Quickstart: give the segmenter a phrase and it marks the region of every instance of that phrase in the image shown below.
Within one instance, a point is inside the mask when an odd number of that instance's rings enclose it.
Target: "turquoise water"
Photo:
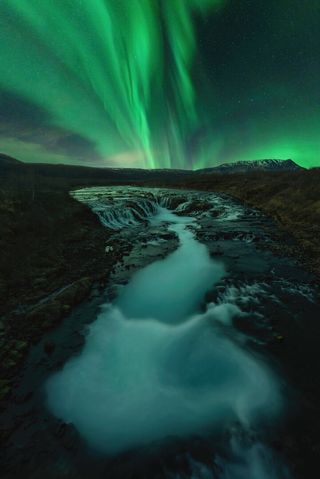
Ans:
[[[226,274],[223,264],[211,259],[205,246],[196,240],[192,231],[193,219],[176,215],[160,206],[157,215],[151,219],[153,224],[170,223],[169,228],[177,233],[181,245],[171,255],[140,270],[123,289],[114,304],[105,304],[96,320],[90,327],[82,353],[68,362],[61,371],[55,374],[47,383],[48,405],[53,414],[68,423],[73,423],[90,447],[102,453],[114,454],[164,438],[170,435],[185,437],[194,434],[206,434],[224,427],[226,423],[236,422],[249,429],[267,413],[268,418],[276,413],[281,403],[276,380],[266,366],[225,333],[226,324],[231,328],[233,316],[241,314],[240,310],[233,304],[210,304],[204,313],[199,308],[206,291],[214,286]]]

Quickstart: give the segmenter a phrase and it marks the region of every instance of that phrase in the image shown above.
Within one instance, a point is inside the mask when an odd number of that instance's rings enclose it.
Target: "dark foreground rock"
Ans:
[[[71,312],[73,307],[85,299],[89,294],[93,284],[104,285],[115,263],[125,250],[130,249],[130,241],[116,242],[113,238],[113,232],[102,226],[97,218],[89,208],[73,199],[65,189],[40,187],[35,191],[30,188],[20,188],[16,185],[5,185],[0,191],[0,364],[0,401],[10,393],[13,378],[22,364],[30,345],[38,341],[45,331],[53,327]],[[105,244],[109,245],[108,252]]]
[[[158,227],[146,227],[142,221],[141,226],[116,233],[104,229],[103,241],[99,243],[99,227],[90,227],[79,241],[76,258],[70,252],[70,259],[78,277],[72,276],[66,266],[63,275],[64,283],[35,301],[30,301],[6,315],[4,323],[6,341],[13,341],[6,350],[4,361],[10,374],[0,384],[3,394],[11,404],[11,412],[5,411],[0,434],[3,441],[5,478],[30,477],[76,478],[169,477],[173,474],[185,477],[203,477],[202,471],[208,466],[213,475],[220,476],[214,461],[222,441],[215,438],[168,438],[163,445],[155,443],[138,450],[130,451],[112,459],[98,458],[90,453],[72,425],[68,425],[52,417],[45,408],[42,387],[48,375],[62,367],[70,357],[80,352],[84,342],[83,329],[97,317],[97,308],[90,301],[98,306],[102,303],[102,284],[113,268],[107,288],[108,300],[113,298],[134,272],[142,268],[146,263],[167,255],[174,246],[175,239],[172,233]],[[273,225],[261,215],[234,202],[230,210],[211,204],[210,215],[203,200],[185,208],[198,219],[194,228],[197,238],[207,246],[211,255],[224,262],[228,276],[207,293],[203,303],[204,310],[209,303],[226,304],[240,308],[242,314],[235,316],[233,326],[241,335],[245,335],[253,353],[263,355],[273,361],[287,388],[292,406],[285,421],[279,421],[278,430],[271,435],[272,448],[285,458],[294,471],[293,477],[302,478],[312,477],[309,471],[316,470],[318,463],[319,402],[320,388],[318,373],[318,304],[316,278],[302,270],[293,260],[269,252],[278,243],[266,233]],[[23,384],[9,396],[15,369],[23,362],[25,366]],[[22,360],[32,342],[38,342],[31,349],[27,362]],[[73,307],[88,295],[91,289],[90,300],[82,303],[78,309]],[[195,472],[194,467],[198,460],[202,469]],[[71,225],[76,231],[79,226],[79,219]],[[229,324],[221,324],[220,328],[229,328]],[[90,253],[96,254],[96,265]],[[93,273],[92,264],[96,267],[97,275]],[[122,260],[113,266],[118,257]],[[29,290],[25,289],[26,298]]]

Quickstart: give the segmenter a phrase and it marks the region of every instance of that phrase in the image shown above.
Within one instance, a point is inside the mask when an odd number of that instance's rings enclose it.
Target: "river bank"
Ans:
[[[35,176],[33,188],[31,179],[27,176],[17,181],[6,181],[0,191],[0,245],[1,249],[0,286],[0,325],[1,367],[0,400],[7,398],[11,389],[11,379],[21,366],[31,344],[39,340],[44,332],[52,327],[89,295],[93,285],[103,288],[113,267],[121,257],[129,252],[132,246],[130,238],[122,238],[120,242],[112,238],[113,231],[105,227],[87,206],[77,201],[69,195],[69,180],[63,183]],[[266,245],[260,241],[258,246],[270,248],[277,254],[298,258],[301,263],[319,276],[320,254],[318,241],[320,220],[318,208],[319,189],[318,172],[304,172],[295,173],[257,174],[205,175],[178,183],[179,188],[186,186],[205,191],[219,191],[230,195],[251,206],[257,208],[276,221],[275,226],[270,223],[264,225],[274,240]]]
[[[28,188],[11,188],[1,188],[0,195],[0,243],[1,253],[0,276],[0,308],[1,320],[0,324],[1,368],[0,398],[2,402],[10,393],[13,378],[21,366],[31,344],[37,342],[45,332],[70,313],[71,309],[89,295],[93,284],[104,287],[113,266],[126,250],[130,250],[130,244],[113,244],[110,231],[102,226],[97,217],[85,206],[73,199],[66,189],[38,188],[36,193]],[[112,251],[106,252],[106,245],[110,240],[113,245]]]
[[[24,378],[5,417],[7,444],[5,448],[5,464],[9,477],[43,477],[43,470],[50,477],[114,477],[187,477],[205,471],[208,477],[222,468],[236,473],[238,461],[235,451],[228,458],[221,449],[222,438],[195,436],[166,439],[128,451],[114,457],[103,458],[89,453],[86,445],[73,426],[52,417],[44,406],[43,386],[50,374],[61,370],[71,357],[81,354],[86,340],[87,328],[98,316],[103,304],[110,304],[128,288],[134,288],[126,307],[120,305],[129,317],[143,314],[132,303],[140,290],[146,298],[152,297],[146,291],[149,280],[137,291],[131,282],[147,265],[168,257],[177,247],[177,242],[166,221],[161,228],[150,220],[155,212],[153,205],[158,197],[178,218],[189,215],[196,220],[194,226],[190,225],[194,235],[214,261],[222,262],[227,273],[213,288],[209,287],[197,310],[201,319],[200,323],[208,321],[212,326],[204,336],[208,338],[208,351],[202,364],[203,347],[192,348],[201,368],[212,355],[215,331],[219,331],[251,354],[263,358],[282,379],[285,401],[290,398],[285,414],[276,421],[274,432],[261,429],[243,443],[240,437],[241,446],[238,453],[245,456],[246,478],[254,473],[251,468],[270,460],[270,449],[290,462],[290,468],[304,472],[303,479],[307,477],[306,472],[316,465],[318,437],[317,403],[320,387],[316,374],[317,348],[317,291],[312,275],[304,272],[294,261],[273,255],[270,250],[274,240],[266,233],[270,222],[257,211],[244,207],[222,195],[168,190],[164,192],[153,190],[139,192],[134,188],[116,189],[116,194],[106,188],[107,192],[91,191],[77,193],[78,199],[87,204],[111,227],[122,225],[117,234],[120,241],[129,238],[134,247],[111,274],[109,284],[103,292],[96,289],[87,302],[83,303],[63,322],[45,335],[32,352],[25,366]],[[207,374],[192,376],[193,361],[189,355],[189,346],[182,347],[182,357],[173,369],[176,347],[170,355],[169,367],[163,371],[171,387],[181,387],[181,381],[204,386],[210,383],[210,367]],[[132,375],[125,374],[134,367],[134,356],[127,357],[128,348],[121,349],[122,341],[117,350],[123,353],[122,373],[128,378],[144,378],[138,371]],[[142,343],[137,352],[150,350],[152,357],[140,364],[153,365],[153,350],[157,351],[157,342],[149,349],[150,338],[145,341],[138,331],[135,336]],[[178,281],[169,291],[173,299],[186,291]],[[257,439],[267,441],[267,455],[252,446]],[[196,346],[199,337],[194,330],[187,343]],[[126,387],[121,398],[131,407],[130,395]],[[48,355],[45,350],[45,343],[54,343],[57,347]],[[187,282],[196,275],[184,274],[182,280]],[[172,379],[176,367],[179,372],[179,381]],[[105,326],[111,327],[115,318],[109,318]],[[152,421],[157,421],[158,412],[156,407]],[[277,475],[279,471],[272,471],[271,477],[286,477]],[[102,341],[105,334],[101,331],[97,338]],[[114,337],[112,328],[105,337]],[[166,342],[158,351],[166,352]],[[170,273],[167,281],[174,281],[174,276]],[[159,406],[160,415],[166,411]],[[132,421],[140,419],[133,414]],[[112,377],[111,370],[106,377]]]
[[[276,227],[274,231],[276,242],[273,246],[276,252],[298,258],[302,265],[320,277],[320,247],[318,238],[320,237],[320,168],[315,168],[310,170],[277,172],[255,171],[256,172],[223,174],[209,173],[182,179],[175,183],[177,187],[197,189],[203,191],[219,192],[228,194],[249,206],[256,208],[274,220]]]

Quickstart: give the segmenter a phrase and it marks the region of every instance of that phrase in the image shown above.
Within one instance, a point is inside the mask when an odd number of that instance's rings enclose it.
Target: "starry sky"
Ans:
[[[16,0],[0,0],[0,151],[25,161],[123,167],[172,168],[202,168],[233,161],[271,158],[292,159],[304,167],[320,166],[320,0]]]

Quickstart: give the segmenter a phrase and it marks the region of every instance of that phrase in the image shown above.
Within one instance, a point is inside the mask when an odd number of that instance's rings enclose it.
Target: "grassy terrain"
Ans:
[[[51,166],[31,167],[9,161],[0,171],[0,372],[0,400],[10,389],[10,379],[21,362],[30,344],[38,339],[42,333],[67,314],[73,306],[83,299],[90,290],[93,281],[106,277],[121,252],[117,246],[113,255],[106,255],[104,250],[111,233],[99,223],[97,217],[86,207],[70,197],[69,192],[72,188],[101,184],[134,184],[144,186],[168,186],[226,193],[264,212],[276,221],[282,232],[279,249],[286,254],[293,254],[304,262],[313,271],[320,274],[320,169],[295,172],[259,172],[227,174],[173,175],[169,186],[166,178],[160,177],[137,179],[137,171],[131,180],[114,171],[98,179],[96,170],[87,168],[84,175],[82,170]],[[293,243],[288,238],[296,239]],[[42,303],[49,296],[49,300]]]
[[[52,183],[39,178],[17,177],[8,176],[2,179],[0,186],[0,368],[0,400],[7,396],[10,391],[12,380],[31,344],[39,339],[45,330],[49,329],[70,312],[71,308],[88,296],[94,281],[104,282],[115,261],[117,253],[105,255],[105,245],[110,236],[108,230],[101,225],[97,217],[84,205],[71,198],[66,184]]]
[[[206,174],[198,177],[192,176],[179,182],[176,186],[203,190],[227,193],[249,205],[259,209],[267,215],[274,219],[282,232],[282,251],[294,255],[300,259],[313,271],[320,274],[320,169],[313,169],[296,172],[261,172],[226,174]],[[286,242],[287,237],[295,238],[295,246],[289,246]]]
[[[65,189],[40,189],[35,192],[21,189],[12,189],[0,188],[0,246],[1,250],[0,265],[0,293],[1,297],[0,312],[2,314],[19,305],[33,303],[53,290],[84,276],[94,269],[101,270],[98,258],[103,251],[106,238],[106,231],[100,224],[97,218],[83,205],[73,200]]]

